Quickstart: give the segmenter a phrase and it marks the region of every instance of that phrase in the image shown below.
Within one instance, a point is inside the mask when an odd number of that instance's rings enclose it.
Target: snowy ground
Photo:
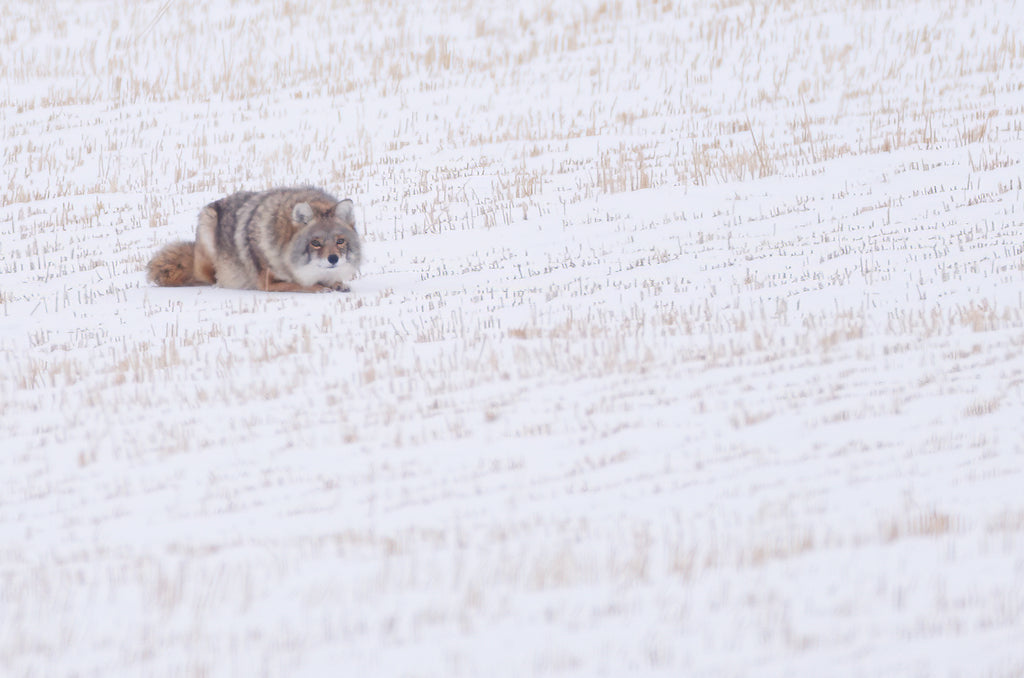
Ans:
[[[0,4],[0,104],[4,184],[0,230],[0,674],[15,676],[1024,676],[1024,87],[1024,38],[1011,3],[595,3],[365,3],[152,1],[139,4],[53,1]],[[356,201],[368,261],[351,294],[299,295],[149,287],[141,268],[163,242],[192,235],[198,208],[227,192],[309,182]]]

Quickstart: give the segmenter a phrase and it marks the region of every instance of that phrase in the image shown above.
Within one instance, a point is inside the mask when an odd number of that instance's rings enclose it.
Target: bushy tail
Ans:
[[[160,249],[147,265],[147,277],[149,281],[159,286],[187,286],[204,284],[196,279],[194,272],[195,242],[190,242],[181,241],[172,243]]]

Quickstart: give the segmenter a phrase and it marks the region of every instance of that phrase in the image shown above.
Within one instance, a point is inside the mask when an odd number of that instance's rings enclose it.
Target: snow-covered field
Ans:
[[[1018,6],[997,2],[478,2],[158,1],[127,3],[52,1],[0,3],[0,121],[4,183],[0,223],[0,671],[3,676],[1024,676],[1024,36]],[[142,267],[163,242],[192,237],[199,208],[231,191],[309,182],[356,201],[367,261],[350,294],[298,295],[148,286]]]

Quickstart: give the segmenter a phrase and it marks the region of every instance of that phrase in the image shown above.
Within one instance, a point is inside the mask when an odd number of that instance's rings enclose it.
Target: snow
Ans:
[[[155,1],[126,5],[61,1],[0,6],[4,199],[0,211],[0,667],[10,676],[335,675],[452,676],[1024,676],[1024,226],[1020,216],[1024,51],[1011,3],[537,3],[367,3]],[[349,294],[303,295],[149,286],[142,268],[162,243],[193,236],[198,209],[229,191],[311,183],[354,201],[366,261]]]

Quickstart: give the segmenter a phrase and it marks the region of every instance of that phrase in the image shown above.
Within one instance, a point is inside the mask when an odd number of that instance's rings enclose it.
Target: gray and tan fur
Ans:
[[[355,225],[352,201],[338,199],[316,188],[279,188],[261,192],[238,192],[207,205],[200,211],[195,242],[176,242],[163,247],[148,264],[148,280],[160,286],[217,285],[229,288],[303,292],[348,291],[347,282],[355,276],[361,261],[361,244]]]

